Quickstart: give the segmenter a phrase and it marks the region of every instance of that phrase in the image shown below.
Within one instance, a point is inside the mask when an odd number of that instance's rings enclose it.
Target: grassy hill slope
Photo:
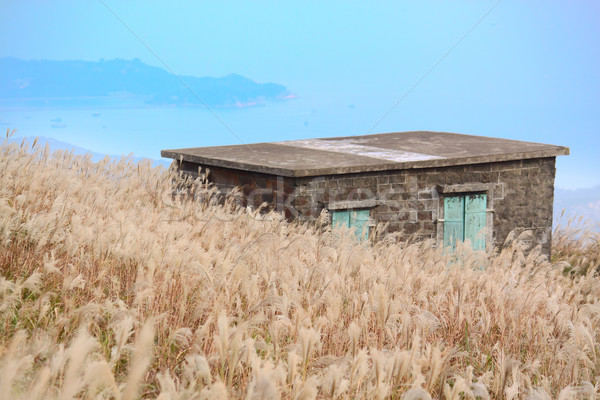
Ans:
[[[234,194],[225,205],[217,205],[214,188],[196,181],[192,197],[173,196],[174,173],[145,164],[103,161],[92,163],[89,158],[5,142],[0,151],[0,398],[154,398],[171,399],[230,398],[268,399],[355,398],[452,399],[475,398],[586,398],[600,394],[600,281],[593,273],[565,275],[566,262],[549,263],[535,251],[524,258],[517,237],[499,254],[472,253],[466,248],[454,259],[428,242],[398,243],[392,236],[373,245],[355,243],[350,232],[322,230],[318,225],[287,223],[274,214],[261,215],[236,206]],[[597,249],[560,235],[561,258],[584,264],[599,261]]]

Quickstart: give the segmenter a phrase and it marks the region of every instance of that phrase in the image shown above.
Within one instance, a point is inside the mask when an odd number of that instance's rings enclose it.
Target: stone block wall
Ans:
[[[199,173],[204,174],[208,174],[208,180],[217,186],[221,193],[226,194],[235,188],[239,188],[241,191],[240,205],[245,207],[248,206],[255,208],[260,207],[263,203],[267,203],[268,209],[275,210],[284,214],[289,220],[297,217],[292,205],[294,189],[294,180],[291,178],[261,173],[210,166],[204,166],[189,162],[183,161],[177,161],[179,170],[194,177],[198,177]]]
[[[209,179],[224,191],[238,186],[243,189],[245,205],[257,207],[263,202],[267,202],[271,208],[284,213],[287,219],[311,220],[318,217],[323,209],[358,208],[368,208],[374,224],[387,223],[387,232],[399,232],[404,236],[415,234],[440,241],[444,196],[473,193],[487,193],[488,226],[492,227],[488,242],[500,247],[510,231],[533,230],[532,245],[541,244],[545,253],[550,255],[555,168],[555,157],[522,160],[430,168],[397,170],[295,178],[222,168],[210,167]],[[192,173],[199,166],[184,162],[179,167]]]

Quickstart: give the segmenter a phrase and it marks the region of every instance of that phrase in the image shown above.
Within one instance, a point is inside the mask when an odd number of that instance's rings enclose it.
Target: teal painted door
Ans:
[[[486,225],[486,216],[487,194],[476,194],[474,195],[446,197],[444,200],[444,246],[449,247],[456,248],[456,241],[462,241],[469,240],[475,250],[485,250],[485,232],[482,232]]]
[[[341,211],[333,211],[332,218],[332,226],[336,227],[341,225],[345,225],[349,228],[355,228],[355,234],[358,240],[364,240],[368,239],[368,228],[367,223],[369,219],[369,210],[343,210]]]
[[[355,234],[359,240],[364,240],[368,239],[368,226],[366,226],[369,219],[369,210],[350,210],[350,222],[349,226],[355,228]]]
[[[486,194],[478,194],[465,196],[465,235],[464,240],[470,240],[474,250],[485,250],[485,240],[486,214],[487,197]]]
[[[334,211],[332,215],[332,225],[334,228],[342,225],[349,226],[349,211],[345,210],[343,211]]]
[[[445,247],[449,246],[455,249],[457,241],[464,241],[464,197],[457,196],[455,197],[447,197],[444,201],[444,245]]]

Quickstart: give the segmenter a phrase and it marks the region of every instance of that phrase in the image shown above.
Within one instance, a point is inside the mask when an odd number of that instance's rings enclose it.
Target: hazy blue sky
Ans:
[[[234,72],[261,82],[278,82],[309,102],[339,104],[353,109],[351,131],[337,114],[320,114],[328,123],[309,125],[302,137],[315,137],[409,130],[440,130],[543,142],[571,146],[572,155],[559,160],[558,186],[583,187],[600,184],[600,10],[600,1],[437,1],[399,2],[305,1],[299,2],[267,1],[228,2],[204,1],[177,2],[157,1],[1,1],[0,57],[91,60],[138,57],[146,63],[164,67],[161,59],[178,74],[222,76]],[[297,138],[301,134],[269,130],[268,124],[263,131],[238,129],[236,135],[222,135],[221,144]],[[235,126],[237,116],[235,112],[225,112],[223,119]],[[385,113],[406,95],[384,119]]]

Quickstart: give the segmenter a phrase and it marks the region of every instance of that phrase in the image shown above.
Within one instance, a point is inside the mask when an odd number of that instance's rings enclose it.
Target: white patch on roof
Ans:
[[[276,142],[275,144],[334,152],[361,156],[396,162],[405,162],[429,160],[447,158],[432,155],[378,147],[364,145],[352,139],[337,140],[315,139]]]

